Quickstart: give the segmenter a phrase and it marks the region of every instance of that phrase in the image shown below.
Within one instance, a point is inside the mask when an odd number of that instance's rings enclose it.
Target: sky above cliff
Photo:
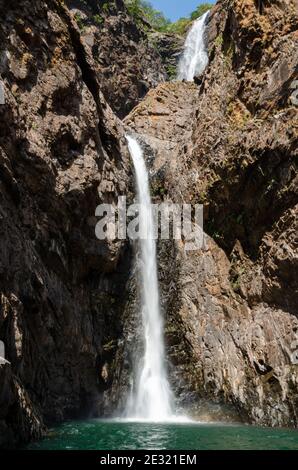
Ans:
[[[202,1],[198,0],[150,0],[150,3],[157,9],[163,12],[168,19],[175,21],[180,18],[184,16],[188,16],[191,12],[195,10],[197,6],[203,3],[215,3],[215,0],[206,0]]]

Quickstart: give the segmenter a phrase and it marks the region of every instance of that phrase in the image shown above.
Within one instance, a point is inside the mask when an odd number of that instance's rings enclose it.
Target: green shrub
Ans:
[[[102,5],[102,10],[107,13],[108,11],[109,13],[109,2],[107,2]]]
[[[74,17],[78,26],[81,31],[83,31],[85,27],[84,21],[80,14],[78,13],[76,13]]]
[[[187,31],[191,23],[191,20],[188,18],[181,18],[178,20],[170,24],[167,29],[167,32],[180,35],[184,35]]]
[[[177,67],[171,64],[168,64],[166,67],[166,71],[169,79],[171,80],[176,78],[177,72]]]
[[[104,18],[98,14],[97,14],[93,16],[93,19],[96,24],[100,25],[104,22]]]
[[[216,38],[214,42],[215,45],[219,47],[221,47],[223,44],[223,35],[221,32]]]

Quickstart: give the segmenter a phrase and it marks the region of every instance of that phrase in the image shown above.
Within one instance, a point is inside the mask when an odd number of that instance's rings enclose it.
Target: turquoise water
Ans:
[[[298,430],[262,428],[239,425],[205,424],[163,424],[141,423],[106,422],[98,420],[81,422],[72,422],[66,423],[50,431],[49,436],[42,441],[30,445],[28,449],[43,450],[134,450],[138,449],[149,450],[232,450],[236,449],[253,450],[291,450],[298,449]]]

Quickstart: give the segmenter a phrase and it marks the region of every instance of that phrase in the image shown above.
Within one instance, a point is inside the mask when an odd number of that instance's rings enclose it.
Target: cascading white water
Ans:
[[[182,80],[193,81],[194,77],[200,75],[205,69],[208,64],[208,56],[204,39],[205,34],[206,22],[209,12],[207,12],[196,20],[188,33],[184,47],[184,51],[178,66],[178,80]]]
[[[173,416],[172,407],[171,391],[167,377],[165,362],[165,352],[163,334],[163,321],[160,309],[160,305],[156,253],[156,243],[154,236],[153,214],[151,203],[148,174],[141,147],[133,137],[126,136],[136,175],[138,201],[140,205],[139,222],[139,231],[142,235],[139,240],[141,260],[142,302],[142,323],[144,339],[144,355],[138,366],[136,373],[137,383],[126,412],[127,418],[160,422],[167,421]]]

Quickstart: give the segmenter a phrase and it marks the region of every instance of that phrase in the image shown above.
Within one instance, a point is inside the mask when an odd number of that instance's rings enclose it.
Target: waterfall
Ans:
[[[165,364],[165,351],[163,335],[163,320],[160,309],[159,288],[158,283],[156,249],[156,242],[154,238],[154,227],[148,175],[142,149],[136,140],[130,136],[126,136],[135,171],[137,187],[138,202],[140,206],[139,221],[139,233],[148,235],[140,236],[139,243],[141,263],[140,267],[142,288],[142,331],[144,342],[144,354],[135,371],[136,381],[136,386],[126,411],[127,418],[160,422],[169,420],[173,414],[171,402],[171,390],[168,382]]]
[[[209,12],[207,12],[196,20],[188,33],[184,47],[184,51],[178,66],[178,80],[182,80],[193,81],[194,77],[203,73],[208,63],[208,56],[204,39],[206,26],[206,22]]]

